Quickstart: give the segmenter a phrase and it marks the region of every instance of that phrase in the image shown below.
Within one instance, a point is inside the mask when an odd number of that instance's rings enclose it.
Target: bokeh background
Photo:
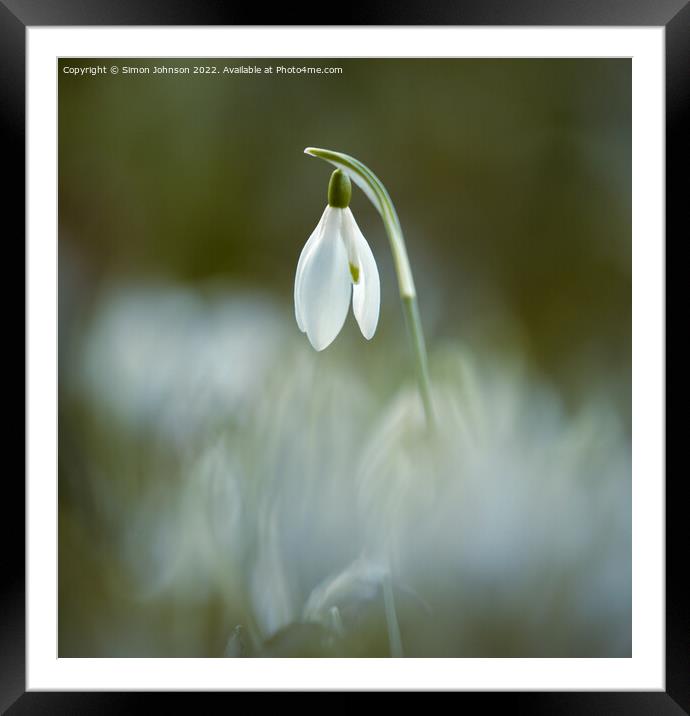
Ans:
[[[631,77],[629,60],[277,59],[263,60],[60,60],[59,77],[59,656],[384,656],[391,653],[396,623],[406,656],[630,656]],[[390,254],[380,217],[355,188],[352,209],[377,258],[383,287],[380,326],[372,342],[363,340],[351,316],[333,345],[317,355],[296,327],[291,295],[298,255],[325,207],[329,166],[302,153],[307,145],[341,150],[363,160],[385,183],[399,212],[417,284],[442,429],[432,442],[425,436]],[[341,75],[70,75],[63,67],[111,66],[342,66]]]

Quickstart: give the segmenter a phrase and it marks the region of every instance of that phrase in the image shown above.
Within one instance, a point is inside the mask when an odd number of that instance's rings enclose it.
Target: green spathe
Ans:
[[[338,168],[332,174],[329,182],[328,191],[328,203],[331,207],[338,208],[347,208],[350,202],[352,191],[350,178]]]

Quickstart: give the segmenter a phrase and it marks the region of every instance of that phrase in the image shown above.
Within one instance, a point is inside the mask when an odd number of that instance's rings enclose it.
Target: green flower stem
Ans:
[[[389,640],[390,655],[394,658],[400,658],[404,657],[401,634],[396,612],[394,597],[390,575],[384,575],[382,583],[382,587],[384,603],[384,608]]]
[[[434,417],[426,347],[419,312],[416,292],[403,234],[394,205],[384,185],[373,172],[360,161],[348,155],[331,150],[308,147],[304,153],[328,161],[346,174],[359,186],[375,207],[381,216],[388,236],[394,262],[404,314],[415,358],[418,384],[428,426],[432,428],[434,424]]]
[[[417,379],[427,421],[430,428],[434,427],[434,414],[431,393],[431,388],[426,347],[416,296],[401,296],[404,316],[416,359]]]

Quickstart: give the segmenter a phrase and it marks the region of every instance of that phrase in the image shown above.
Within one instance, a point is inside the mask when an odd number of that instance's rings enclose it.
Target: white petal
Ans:
[[[323,350],[333,341],[340,331],[347,315],[350,299],[351,284],[346,251],[340,235],[343,209],[329,208],[322,231],[305,258],[299,281],[297,302],[299,313],[308,337],[313,347],[318,351]]]
[[[358,283],[353,286],[353,310],[363,336],[368,340],[372,338],[375,332],[378,322],[380,306],[380,282],[377,266],[372,252],[366,240],[359,229],[349,208],[344,210],[343,225],[343,234],[348,236],[347,241],[354,244],[360,264],[360,274]]]
[[[361,263],[358,252],[357,234],[358,230],[355,223],[355,231],[350,226],[354,222],[350,208],[346,208],[343,213],[343,217],[341,235],[347,253],[348,263],[351,272],[353,283],[355,283],[355,279],[361,271]]]
[[[305,261],[307,257],[321,233],[325,224],[330,207],[327,205],[317,225],[305,244],[300,255],[297,266],[295,278],[294,292],[295,312],[296,319],[299,329],[305,333],[304,323],[301,317],[301,312],[299,304],[299,287]]]

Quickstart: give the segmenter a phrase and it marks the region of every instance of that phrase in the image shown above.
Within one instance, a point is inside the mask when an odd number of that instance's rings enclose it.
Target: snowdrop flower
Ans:
[[[351,296],[354,314],[363,335],[367,340],[372,338],[377,327],[380,305],[380,281],[375,259],[350,210],[351,184],[347,175],[338,169],[331,176],[328,191],[328,203],[318,224],[303,248],[297,266],[294,291],[296,321],[301,331],[305,332],[314,349],[321,351],[331,344],[341,330],[347,315]]]

